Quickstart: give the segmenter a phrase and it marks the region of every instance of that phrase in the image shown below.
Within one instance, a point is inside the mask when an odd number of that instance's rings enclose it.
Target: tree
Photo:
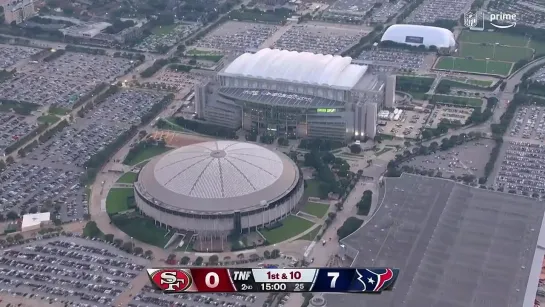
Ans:
[[[219,260],[219,256],[217,255],[213,255],[209,257],[209,263],[212,264],[217,264]]]
[[[87,237],[91,237],[92,238],[97,237],[101,235],[101,232],[96,223],[97,222],[92,221],[88,221],[90,222],[87,222],[83,230],[83,235]]]
[[[356,154],[357,154],[361,153],[362,149],[360,145],[358,144],[352,144],[350,147],[350,149],[351,153]]]
[[[16,212],[12,211],[9,211],[6,215],[7,219],[10,220],[15,220],[19,218],[19,216]]]
[[[190,257],[186,256],[185,256],[180,259],[180,263],[181,265],[185,265],[189,264],[190,260],[191,260]]]
[[[127,252],[128,253],[132,253],[133,249],[133,243],[131,242],[126,242],[122,245],[121,249]]]
[[[14,158],[12,156],[8,156],[6,159],[6,164],[9,165],[13,163],[14,163]]]
[[[24,239],[23,235],[22,235],[19,233],[18,233],[14,235],[14,240],[17,242],[22,242]]]
[[[362,225],[363,222],[364,221],[354,217],[349,217],[337,231],[338,239],[342,239],[349,235],[355,231]]]
[[[118,238],[114,239],[114,244],[118,247],[122,246],[123,244],[123,240]]]
[[[12,236],[8,236],[7,235],[6,240],[8,243],[13,243],[14,242],[14,238]]]
[[[107,234],[105,235],[104,236],[104,240],[111,243],[114,242],[114,235],[112,234]]]
[[[140,247],[134,247],[133,252],[138,255],[142,254],[143,253],[143,249]]]
[[[144,130],[140,130],[142,131],[139,131],[138,137],[141,139],[143,139],[147,134],[148,133]]]
[[[193,264],[197,266],[203,265],[202,264],[204,260],[203,257],[200,257],[200,256],[196,258]]]
[[[172,253],[167,256],[167,261],[171,261],[175,259],[176,257],[176,255]]]
[[[270,251],[266,250],[264,252],[264,258],[269,259],[271,258],[271,254]]]
[[[278,249],[273,249],[271,253],[271,258],[274,259],[279,258],[280,256],[280,250]]]
[[[144,253],[145,256],[147,257],[151,257],[153,254],[154,253],[150,250],[146,250]]]
[[[29,208],[29,213],[33,214],[38,212],[38,211],[37,207],[34,206]]]

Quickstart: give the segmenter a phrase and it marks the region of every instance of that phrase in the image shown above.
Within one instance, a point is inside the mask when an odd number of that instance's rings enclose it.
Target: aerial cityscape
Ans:
[[[545,304],[545,2],[534,0],[321,0],[124,0],[0,0],[0,307],[117,307],[323,307],[330,306],[391,307],[537,307]],[[282,269],[343,268],[395,268],[391,289],[376,295],[277,289],[255,292],[166,293],[153,285],[150,270],[161,268],[277,268]]]

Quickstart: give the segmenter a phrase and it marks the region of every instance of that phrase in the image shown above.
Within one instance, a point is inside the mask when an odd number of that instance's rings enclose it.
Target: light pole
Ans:
[[[488,73],[488,63],[490,58],[486,58],[485,71],[485,73]]]
[[[497,42],[494,44],[493,51],[493,57],[491,57],[495,59],[495,56],[496,46],[500,44]]]

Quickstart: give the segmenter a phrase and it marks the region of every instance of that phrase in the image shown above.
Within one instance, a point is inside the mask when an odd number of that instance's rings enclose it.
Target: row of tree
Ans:
[[[206,123],[198,121],[190,120],[186,119],[182,117],[178,117],[174,119],[174,120],[177,125],[189,130],[202,134],[214,136],[222,138],[232,139],[236,139],[237,135],[235,130],[216,125]]]
[[[101,230],[98,227],[95,221],[88,221],[83,230],[83,235],[87,237],[103,239],[105,241],[109,243],[113,243],[116,247],[128,253],[136,255],[143,256],[150,258],[154,255],[151,250],[144,251],[141,247],[137,246],[131,241],[124,242],[123,239],[115,238],[113,234],[103,234]]]
[[[347,146],[345,142],[331,140],[318,138],[313,138],[315,139],[304,139],[300,141],[299,149],[300,148],[301,149],[323,151],[329,151]]]
[[[66,52],[67,51],[90,54],[95,55],[106,55],[106,50],[102,49],[85,47],[81,46],[71,45],[67,45],[65,48]]]
[[[152,77],[152,76],[170,62],[166,59],[158,59],[149,67],[140,73],[141,77],[146,78]]]
[[[50,62],[60,57],[66,53],[67,52],[63,49],[58,49],[60,50],[53,51],[47,56],[44,59],[43,57],[43,62]]]
[[[27,143],[32,139],[43,132],[48,128],[49,124],[45,123],[41,124],[30,132],[7,147],[4,151],[5,154],[8,155],[12,153]]]

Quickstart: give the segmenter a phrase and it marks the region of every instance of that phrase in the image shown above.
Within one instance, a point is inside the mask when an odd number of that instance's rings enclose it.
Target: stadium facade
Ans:
[[[416,46],[424,45],[427,48],[434,46],[441,50],[445,50],[449,51],[455,47],[456,43],[454,35],[450,30],[442,28],[430,26],[406,24],[396,24],[389,27],[384,33],[381,39],[381,42],[388,41]]]
[[[234,129],[241,128],[259,133],[271,133],[281,136],[304,138],[322,138],[340,140],[359,139],[366,136],[373,138],[376,132],[376,112],[384,107],[385,91],[384,86],[386,77],[372,72],[368,66],[353,64],[350,57],[316,54],[266,48],[254,53],[244,53],[220,71],[215,79],[195,87],[195,108],[198,117],[205,119],[210,123]]]
[[[296,164],[283,153],[269,150],[256,144],[231,141],[212,141],[182,147],[152,160],[142,168],[134,185],[136,205],[140,212],[153,219],[158,224],[167,228],[194,234],[201,238],[219,239],[223,242],[233,231],[240,232],[256,229],[279,221],[291,214],[302,197],[304,189],[303,178]]]

